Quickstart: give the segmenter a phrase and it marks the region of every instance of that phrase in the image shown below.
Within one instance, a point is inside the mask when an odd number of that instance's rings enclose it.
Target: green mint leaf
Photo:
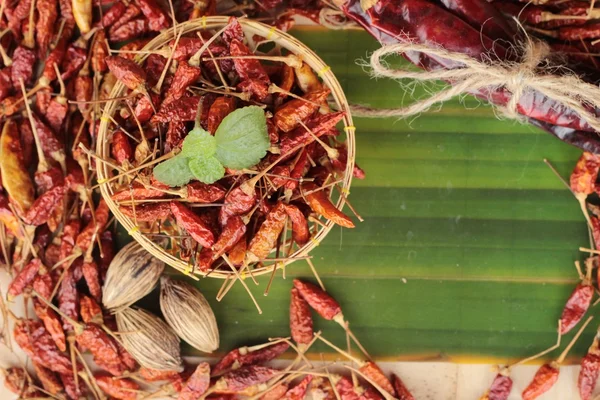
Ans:
[[[186,157],[203,157],[212,156],[215,154],[217,146],[217,141],[211,134],[200,127],[196,127],[188,133],[183,142],[182,151],[180,154]]]
[[[213,156],[209,156],[207,157],[198,157],[190,159],[188,165],[195,178],[201,182],[208,184],[212,184],[223,177],[225,173],[225,169],[218,159]]]
[[[180,154],[159,164],[153,169],[154,177],[159,181],[170,186],[182,186],[189,182],[194,176],[188,166],[188,159]]]
[[[251,167],[255,165],[265,156],[270,144],[267,127],[265,113],[259,106],[248,106],[234,111],[224,118],[216,131],[215,136],[217,143],[216,158],[226,167],[234,169],[242,169]]]

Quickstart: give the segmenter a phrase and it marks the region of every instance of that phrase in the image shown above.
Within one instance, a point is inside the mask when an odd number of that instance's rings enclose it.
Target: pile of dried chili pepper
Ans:
[[[166,237],[171,240],[167,251],[188,263],[193,271],[207,274],[215,270],[229,271],[233,268],[274,268],[274,264],[291,259],[296,252],[310,241],[327,221],[349,228],[355,227],[352,219],[336,207],[333,199],[346,196],[342,185],[349,156],[339,128],[345,112],[331,110],[328,105],[330,90],[300,56],[279,51],[262,52],[259,43],[267,39],[254,36],[248,38],[237,19],[233,18],[222,30],[194,32],[172,39],[164,48],[151,52],[140,66],[132,61],[128,52],[106,58],[107,69],[127,88],[107,126],[111,159],[100,159],[114,173],[109,179],[114,201],[123,215],[130,218],[148,238]],[[354,177],[364,178],[364,172],[355,166]]]
[[[230,351],[212,365],[205,362],[196,365],[186,364],[183,371],[157,370],[139,366],[126,352],[120,344],[113,319],[92,297],[82,294],[79,306],[80,318],[69,319],[66,312],[52,306],[50,302],[36,300],[36,312],[40,320],[20,319],[15,323],[15,341],[33,362],[35,376],[19,365],[2,371],[5,377],[4,386],[25,400],[48,396],[61,399],[106,398],[132,400],[144,397],[169,396],[182,400],[247,398],[298,400],[311,396],[322,398],[348,400],[357,399],[372,400],[397,398],[403,400],[415,399],[401,380],[393,374],[391,380],[373,361],[352,355],[350,348],[342,350],[314,331],[311,309],[324,318],[331,319],[341,314],[341,308],[335,299],[320,288],[308,282],[296,280],[291,291],[290,312],[290,328],[293,341],[288,338],[275,338],[266,343],[241,347]],[[324,342],[350,361],[354,362],[355,367],[340,372],[323,374],[323,367],[316,368],[309,363],[306,355],[317,340]],[[296,352],[294,360],[284,369],[273,368],[268,362],[279,358],[291,348]],[[71,322],[68,329],[61,322],[53,324],[49,313],[60,314]],[[91,352],[95,365],[101,369],[92,371],[81,354],[85,351]],[[27,293],[35,291],[33,284],[25,289]],[[43,313],[37,309],[45,306]]]

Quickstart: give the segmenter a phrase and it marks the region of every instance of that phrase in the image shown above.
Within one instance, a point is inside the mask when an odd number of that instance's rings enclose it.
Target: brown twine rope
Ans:
[[[600,120],[588,109],[600,106],[600,88],[583,81],[573,74],[557,75],[543,73],[538,67],[542,62],[548,68],[561,68],[548,60],[549,47],[543,42],[529,38],[521,45],[523,57],[520,63],[495,61],[482,62],[464,54],[414,43],[404,43],[385,46],[375,51],[370,58],[371,73],[374,78],[384,77],[396,80],[410,79],[422,84],[431,81],[442,80],[452,83],[448,87],[424,99],[405,107],[385,109],[379,109],[361,105],[350,105],[353,116],[373,118],[398,117],[402,118],[419,114],[429,110],[432,106],[463,94],[472,94],[484,89],[499,88],[503,87],[512,94],[506,107],[496,107],[510,118],[519,119],[523,118],[517,111],[517,106],[523,94],[530,91],[536,91],[573,110],[596,131],[600,131]],[[402,68],[390,68],[383,59],[390,54],[398,54],[410,51],[423,53],[436,58],[441,58],[462,64],[463,67],[450,70],[428,71],[412,71]]]

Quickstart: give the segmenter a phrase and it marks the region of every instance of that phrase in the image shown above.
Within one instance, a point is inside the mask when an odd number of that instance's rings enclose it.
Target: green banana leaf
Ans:
[[[357,163],[367,172],[367,179],[354,181],[349,199],[365,220],[354,230],[335,228],[313,253],[314,262],[329,292],[339,301],[354,333],[376,359],[507,361],[536,353],[556,342],[556,325],[565,301],[579,280],[572,261],[585,257],[577,248],[589,244],[585,222],[577,202],[542,160],[547,157],[566,178],[582,152],[533,127],[508,120],[499,120],[491,108],[471,98],[449,101],[438,110],[409,120],[357,119]],[[259,287],[246,280],[264,311],[260,316],[239,282],[220,304],[214,300],[222,281],[204,278],[195,283],[211,303],[217,316],[221,334],[221,353],[241,345],[264,342],[268,337],[289,335],[288,321],[289,293],[294,276],[311,279],[312,275],[306,263],[300,260],[286,269],[286,279],[277,276],[267,297],[262,296],[269,276],[259,277]],[[328,31],[318,28],[303,28],[291,32],[325,59],[342,84],[350,102],[382,107],[398,106],[410,100],[412,94],[395,81],[372,79],[355,61],[366,58],[379,45],[363,31]],[[345,334],[339,326],[315,316],[315,328],[340,346],[345,346]],[[591,324],[570,355],[583,355],[596,329]],[[331,354],[332,350],[318,344],[317,351]],[[564,344],[573,336],[573,332],[563,339]],[[158,308],[154,299],[149,307]],[[416,90],[417,97],[425,92]]]

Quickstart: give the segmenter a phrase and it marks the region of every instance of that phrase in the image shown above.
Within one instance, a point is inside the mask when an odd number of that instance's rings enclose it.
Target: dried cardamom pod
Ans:
[[[165,264],[147,251],[138,243],[133,241],[121,249],[116,255],[109,266],[103,288],[103,303],[106,308],[113,310],[127,307],[134,303],[152,291],[165,268]]]
[[[167,322],[177,334],[181,338],[193,347],[203,352],[210,353],[219,348],[219,333],[215,316],[209,304],[203,295],[194,287],[185,282],[181,281],[173,280],[168,277],[164,276],[161,280],[160,307],[164,317]]]
[[[116,313],[116,320],[119,331],[123,334],[120,336],[124,347],[142,367],[158,370],[176,371],[180,373],[183,369],[180,351],[180,340],[167,324],[161,319],[147,311],[139,308],[126,308]]]

